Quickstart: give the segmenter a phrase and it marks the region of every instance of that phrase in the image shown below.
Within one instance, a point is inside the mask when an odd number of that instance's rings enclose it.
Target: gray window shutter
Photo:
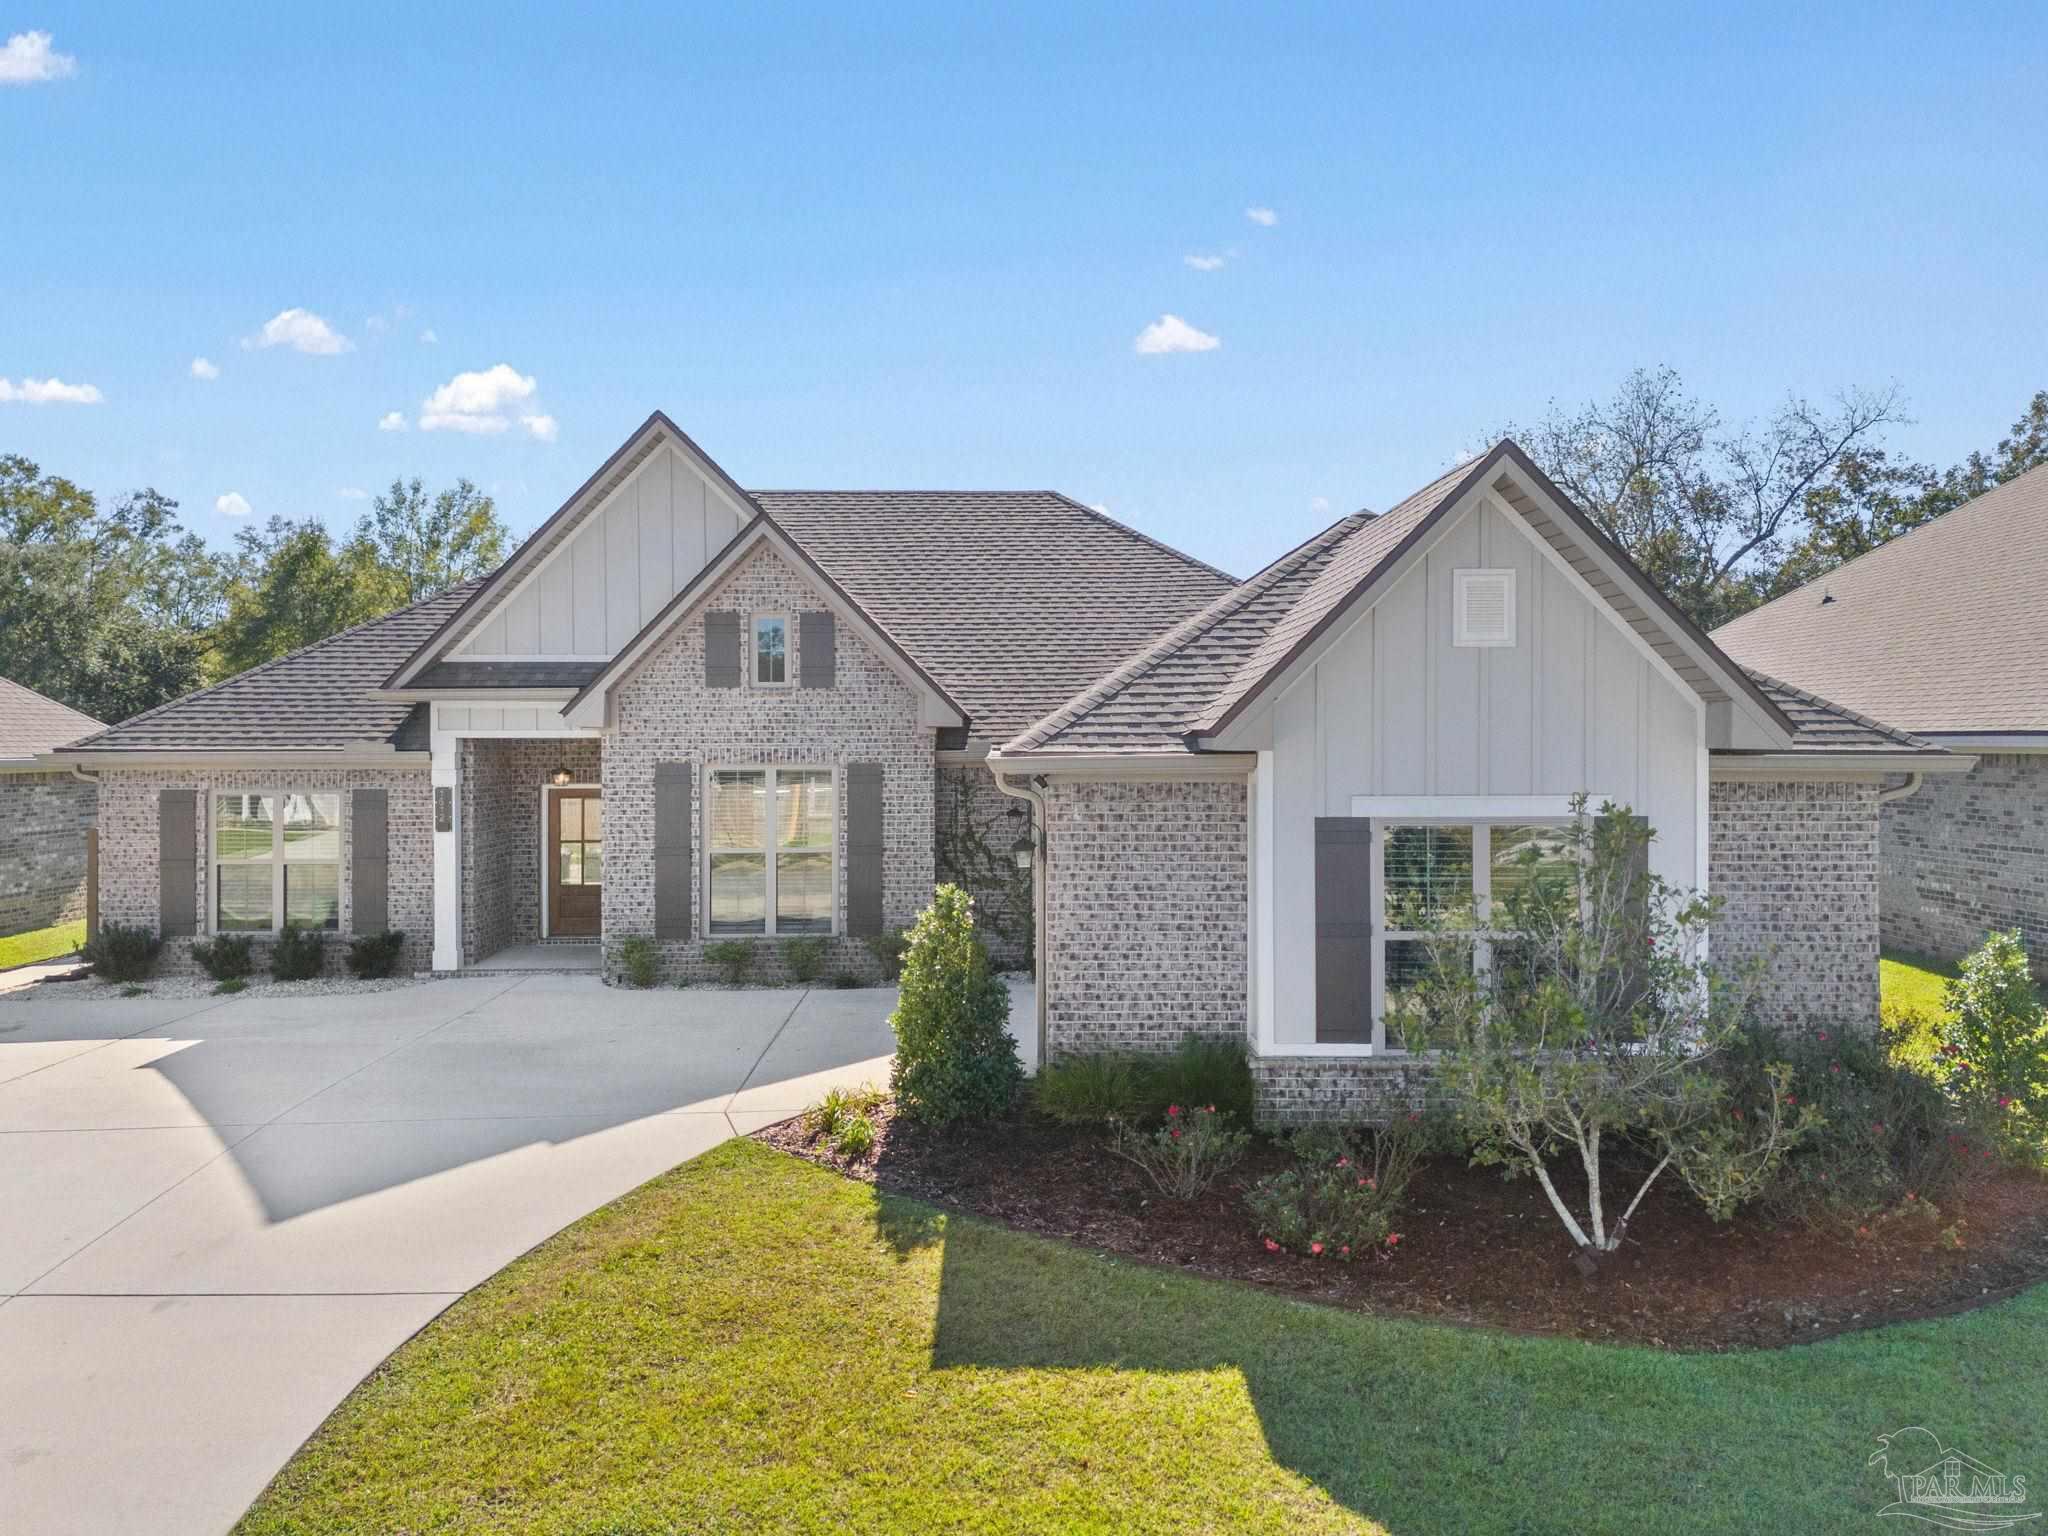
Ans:
[[[358,936],[377,935],[388,929],[388,791],[383,788],[357,788],[352,792],[350,829],[351,931]]]
[[[690,912],[693,868],[691,825],[692,765],[686,761],[655,764],[654,799],[654,937],[659,940],[686,940],[692,937]]]
[[[740,615],[735,612],[708,612],[705,617],[705,685],[711,688],[738,688],[741,682],[741,646]]]
[[[191,936],[197,932],[197,793],[192,789],[164,789],[159,794],[160,933],[164,937]]]
[[[852,763],[845,769],[847,860],[847,933],[859,937],[880,934],[883,929],[883,898],[884,826],[882,765],[874,763]]]
[[[1370,859],[1370,819],[1354,817],[1321,817],[1315,819],[1315,941],[1316,993],[1315,1038],[1318,1043],[1370,1043],[1372,1036],[1371,1000]]]
[[[1643,1001],[1648,991],[1648,975],[1636,957],[1644,956],[1648,949],[1650,912],[1649,825],[1647,818],[1630,814],[1629,819],[1638,833],[1645,834],[1642,842],[1633,848],[1623,911],[1624,935],[1622,942],[1624,960],[1622,981],[1616,1002],[1623,1011],[1631,1010]]]
[[[802,612],[799,616],[799,652],[800,686],[804,688],[830,688],[836,684],[836,643],[835,614],[827,610]]]

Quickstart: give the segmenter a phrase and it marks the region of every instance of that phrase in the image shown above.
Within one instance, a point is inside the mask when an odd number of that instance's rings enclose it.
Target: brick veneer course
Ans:
[[[96,813],[96,789],[67,772],[0,774],[0,937],[84,919],[86,911],[86,844]]]
[[[831,687],[731,688],[708,689],[704,681],[704,613],[733,610],[746,617],[758,613],[795,614],[827,607],[823,593],[772,549],[758,549],[705,595],[621,683],[614,698],[615,730],[604,739],[606,858],[603,923],[609,973],[616,975],[619,940],[653,933],[654,768],[659,762],[688,761],[698,781],[692,802],[692,933],[703,933],[704,874],[703,775],[708,766],[842,767],[856,761],[882,764],[884,811],[883,919],[886,926],[908,925],[929,901],[934,879],[934,731],[919,724],[918,697],[873,648],[842,621],[836,628],[836,679]],[[703,960],[704,940],[662,943],[659,970],[665,979],[705,981],[719,974]],[[825,977],[842,971],[872,978],[875,964],[861,940],[841,935],[830,946]],[[784,975],[777,941],[759,939],[752,979],[773,980]],[[846,921],[844,804],[839,807],[837,921]],[[801,626],[792,621],[788,634],[789,676],[801,680]]]
[[[1928,776],[1916,792],[1882,807],[1880,919],[1884,945],[1948,960],[1957,959],[1978,945],[1991,929],[2021,928],[2037,974],[2048,978],[2048,755],[1984,754],[1969,774]]]

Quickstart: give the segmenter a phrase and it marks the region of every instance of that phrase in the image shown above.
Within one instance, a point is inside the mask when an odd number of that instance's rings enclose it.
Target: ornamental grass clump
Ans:
[[[1176,1201],[1189,1201],[1206,1192],[1218,1177],[1243,1159],[1250,1136],[1234,1125],[1232,1116],[1212,1106],[1185,1109],[1177,1104],[1167,1106],[1164,1126],[1147,1135],[1121,1120],[1113,1126],[1110,1147],[1114,1153],[1141,1168],[1161,1194]]]
[[[1008,1028],[1010,992],[992,971],[988,955],[975,929],[971,898],[955,884],[941,884],[911,930],[904,956],[897,1004],[889,1019],[898,1041],[890,1083],[900,1111],[929,1126],[945,1126],[965,1118],[990,1118],[1008,1111],[1021,1086],[1024,1072]]]
[[[1619,1246],[1645,1194],[1667,1170],[1682,1178],[1717,1221],[1766,1191],[1783,1157],[1815,1127],[1815,1112],[1793,1102],[1788,1065],[1768,1062],[1740,1095],[1717,1068],[1747,1007],[1749,980],[1734,986],[1702,960],[1713,905],[1704,897],[1669,886],[1649,870],[1650,827],[1625,809],[1605,805],[1593,816],[1580,795],[1563,835],[1571,856],[1545,864],[1534,847],[1523,849],[1509,879],[1494,871],[1495,895],[1477,930],[1432,935],[1425,978],[1396,1004],[1422,1017],[1432,1038],[1444,1042],[1440,1078],[1473,1145],[1474,1161],[1535,1178],[1589,1273]],[[1631,1190],[1607,1187],[1605,1151],[1626,1144],[1641,1152],[1646,1170]],[[1587,1191],[1576,1207],[1552,1173],[1558,1158],[1576,1159]]]

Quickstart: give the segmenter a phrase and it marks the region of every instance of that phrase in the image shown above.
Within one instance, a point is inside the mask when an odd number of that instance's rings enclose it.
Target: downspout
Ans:
[[[1048,1038],[1047,936],[1048,871],[1042,775],[1034,786],[1027,782],[1014,786],[1003,773],[990,769],[998,790],[1008,796],[1026,801],[1031,807],[1031,834],[1034,847],[1033,870],[1034,974],[1035,1022],[1039,1068],[1045,1067]]]
[[[1911,771],[1902,784],[1886,789],[1881,789],[1877,798],[1880,807],[1911,796],[1922,786],[1923,774],[1919,771]]]

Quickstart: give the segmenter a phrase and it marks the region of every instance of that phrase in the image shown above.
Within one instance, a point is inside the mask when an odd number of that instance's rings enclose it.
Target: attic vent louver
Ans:
[[[1515,569],[1461,569],[1454,571],[1454,644],[1459,647],[1511,647],[1516,644]]]

